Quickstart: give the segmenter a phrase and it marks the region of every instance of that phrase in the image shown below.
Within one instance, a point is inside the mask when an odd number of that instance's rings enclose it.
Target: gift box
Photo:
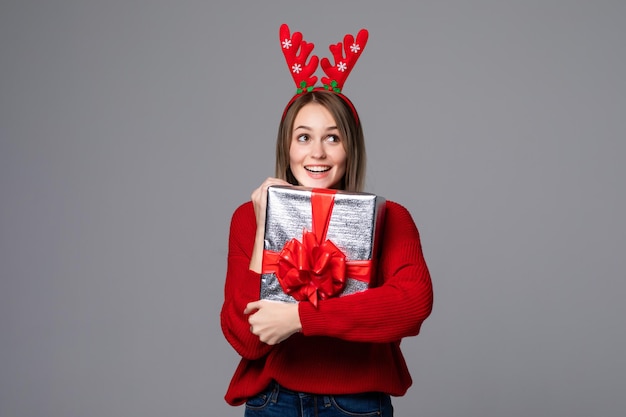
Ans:
[[[356,293],[375,285],[375,263],[384,220],[385,198],[373,194],[348,192],[335,190],[285,186],[270,186],[268,190],[264,243],[263,268],[261,279],[261,299],[295,302],[308,300],[316,306],[318,300]]]

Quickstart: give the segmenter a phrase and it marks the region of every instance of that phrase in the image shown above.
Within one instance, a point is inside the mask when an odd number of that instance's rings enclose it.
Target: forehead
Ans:
[[[299,110],[294,120],[294,129],[302,126],[313,127],[336,127],[336,122],[330,111],[322,105],[318,103],[308,103]]]

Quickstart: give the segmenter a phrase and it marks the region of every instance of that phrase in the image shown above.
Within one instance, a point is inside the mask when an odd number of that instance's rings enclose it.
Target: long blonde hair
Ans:
[[[329,111],[335,120],[342,139],[342,143],[346,152],[346,171],[339,188],[350,192],[362,192],[364,186],[366,163],[366,152],[363,132],[359,118],[353,106],[347,102],[347,98],[336,93],[324,90],[314,90],[296,97],[286,110],[279,126],[276,145],[276,155],[275,176],[297,186],[298,182],[291,171],[289,154],[295,118],[300,110],[309,103],[316,103],[321,105]]]

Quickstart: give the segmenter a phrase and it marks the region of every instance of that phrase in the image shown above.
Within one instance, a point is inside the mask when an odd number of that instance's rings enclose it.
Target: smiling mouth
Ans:
[[[323,173],[328,171],[332,168],[328,166],[305,166],[304,168],[308,171],[312,173]]]

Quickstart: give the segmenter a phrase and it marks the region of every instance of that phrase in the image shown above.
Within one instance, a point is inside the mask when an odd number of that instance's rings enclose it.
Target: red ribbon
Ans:
[[[263,273],[275,273],[283,291],[299,301],[309,300],[316,308],[319,300],[323,300],[341,293],[345,287],[347,277],[368,282],[371,274],[371,260],[349,261],[340,249],[335,246],[326,236],[334,203],[334,198],[336,191],[325,189],[313,189],[311,195],[312,217],[312,232],[304,230],[301,242],[294,238],[287,242],[280,252],[265,250],[263,258]]]

